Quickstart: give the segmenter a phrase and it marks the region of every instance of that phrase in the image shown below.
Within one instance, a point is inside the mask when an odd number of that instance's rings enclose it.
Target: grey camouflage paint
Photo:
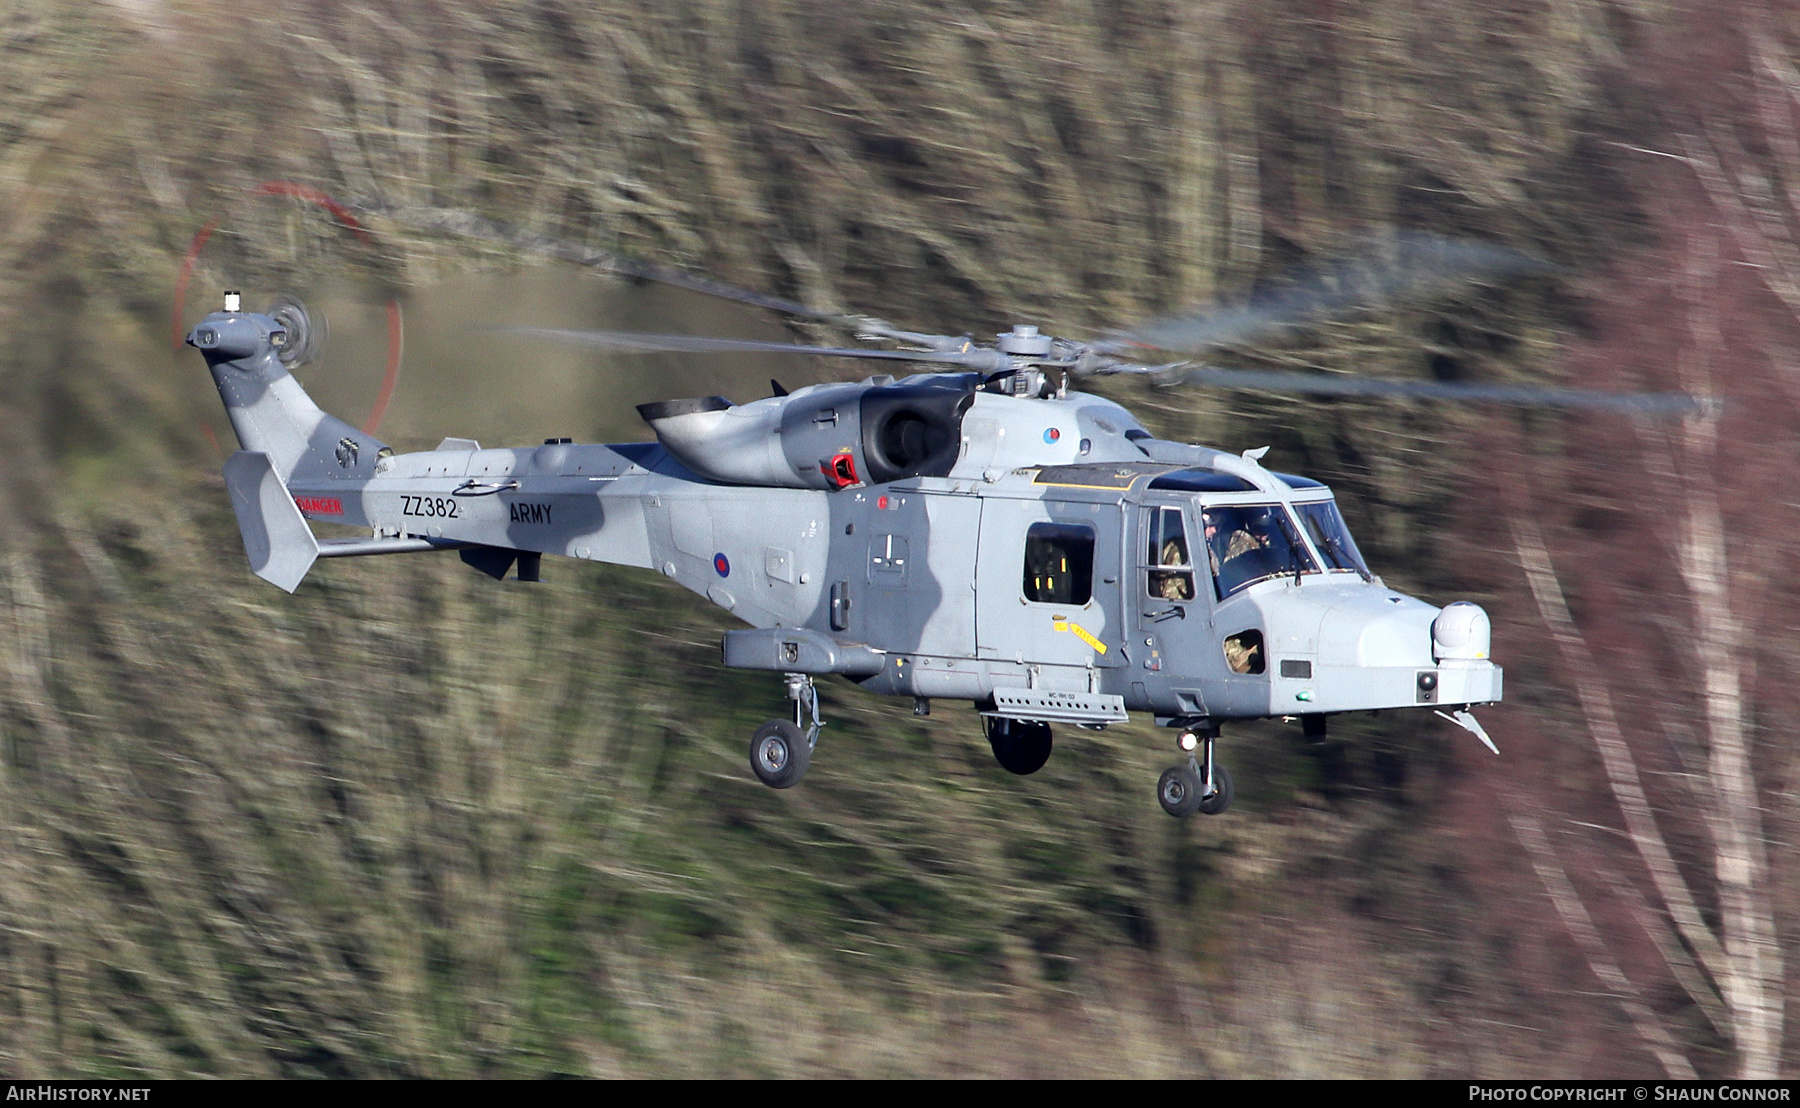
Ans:
[[[1144,507],[1178,507],[1194,536],[1202,506],[1329,500],[1329,489],[1291,486],[1249,457],[1152,439],[1124,407],[1074,391],[1040,399],[982,391],[977,375],[963,375],[972,396],[957,413],[955,462],[944,473],[833,489],[832,455],[863,449],[856,405],[873,390],[962,385],[944,375],[817,386],[747,404],[652,421],[659,443],[485,449],[453,438],[433,451],[394,455],[379,441],[319,410],[274,354],[275,320],[252,313],[214,313],[188,336],[205,356],[244,449],[227,464],[227,478],[253,570],[291,592],[317,557],[461,547],[556,555],[652,569],[729,611],[750,628],[727,635],[727,662],[778,671],[844,674],[872,692],[963,700],[1020,717],[1101,725],[1144,710],[1167,722],[1317,714],[1411,706],[1480,704],[1501,698],[1501,671],[1485,659],[1434,656],[1434,607],[1351,573],[1327,572],[1265,580],[1219,602],[1205,586],[1182,604],[1152,597],[1146,586]],[[1026,531],[1036,522],[1084,523],[1096,533],[1092,597],[1080,606],[1027,602],[1022,585]],[[1220,645],[1225,636],[1253,630],[1264,636],[1266,668],[1261,674],[1232,673]],[[1187,470],[1233,476],[1248,488],[1198,493],[1148,488],[1157,476]],[[369,540],[313,540],[301,516],[371,528]]]

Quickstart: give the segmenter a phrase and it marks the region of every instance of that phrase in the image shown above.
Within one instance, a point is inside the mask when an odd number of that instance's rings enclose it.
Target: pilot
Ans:
[[[1223,563],[1228,562],[1248,552],[1266,547],[1267,541],[1254,535],[1246,528],[1241,526],[1233,529],[1222,541],[1218,535],[1219,523],[1213,512],[1205,511],[1202,515],[1206,540],[1212,571],[1216,577]]]

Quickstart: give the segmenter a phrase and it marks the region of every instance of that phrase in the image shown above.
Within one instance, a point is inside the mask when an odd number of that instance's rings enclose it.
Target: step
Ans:
[[[1054,723],[1093,724],[1125,723],[1129,719],[1122,696],[1107,694],[1029,689],[1001,689],[994,692],[995,709],[981,715]]]

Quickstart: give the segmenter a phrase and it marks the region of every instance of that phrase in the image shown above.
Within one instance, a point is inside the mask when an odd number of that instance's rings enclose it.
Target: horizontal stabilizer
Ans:
[[[465,544],[460,541],[414,537],[395,538],[359,538],[327,539],[319,541],[319,557],[353,557],[437,551],[462,548]]]
[[[239,450],[226,462],[223,473],[252,570],[258,576],[292,594],[320,554],[319,544],[267,455]]]

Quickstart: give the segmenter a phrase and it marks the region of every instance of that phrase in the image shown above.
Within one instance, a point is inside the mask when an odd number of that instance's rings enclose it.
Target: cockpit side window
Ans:
[[[1147,541],[1146,564],[1151,567],[1146,575],[1148,596],[1163,599],[1185,601],[1193,600],[1195,595],[1190,549],[1180,509],[1175,507],[1162,507],[1148,511],[1146,523]]]
[[[1094,529],[1086,525],[1043,522],[1030,525],[1026,540],[1022,595],[1030,602],[1084,605],[1091,599],[1095,536]]]
[[[1216,594],[1222,600],[1258,582],[1287,574],[1317,573],[1321,571],[1301,540],[1285,509],[1279,505],[1233,505],[1204,508],[1201,515]]]

